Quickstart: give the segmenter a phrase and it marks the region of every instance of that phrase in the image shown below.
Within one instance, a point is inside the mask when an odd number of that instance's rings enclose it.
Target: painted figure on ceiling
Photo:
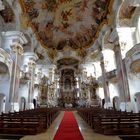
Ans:
[[[45,33],[45,34],[49,41],[50,39],[50,42],[53,38],[53,31],[54,27],[53,22],[49,22],[46,24]]]
[[[70,10],[62,10],[61,14],[62,18],[64,21],[68,21],[68,18],[71,17],[72,13],[72,9],[68,9]]]
[[[31,27],[35,29],[36,34],[44,48],[55,48],[59,50],[62,50],[66,44],[66,40],[69,40],[70,47],[73,49],[81,48],[86,46],[87,47],[91,46],[91,43],[93,43],[98,27],[100,27],[101,23],[105,20],[108,13],[108,6],[111,2],[108,0],[55,0],[45,0],[40,2],[36,0],[23,0],[23,3],[25,15],[28,15]],[[84,27],[79,27],[82,26]]]
[[[69,3],[73,0],[59,0],[60,3]]]
[[[26,0],[25,2],[26,10],[25,8],[26,12],[28,12],[34,7],[35,3],[33,0],[28,1]]]
[[[81,7],[81,11],[85,11],[86,9],[87,7],[88,9],[88,1],[90,0],[83,0],[82,6]]]
[[[39,15],[38,9],[33,8],[29,11],[28,15],[29,14],[30,19],[33,19],[38,17]]]
[[[13,11],[9,5],[6,1],[3,1],[4,9],[3,8],[0,12],[0,16],[1,15],[4,21],[4,22],[9,23],[14,21],[14,16],[15,16]]]

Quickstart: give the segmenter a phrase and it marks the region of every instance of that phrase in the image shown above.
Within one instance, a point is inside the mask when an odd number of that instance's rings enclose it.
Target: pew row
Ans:
[[[59,112],[57,108],[40,108],[36,109],[28,110],[16,112],[2,113],[0,116],[0,134],[9,134],[28,135],[32,135],[46,131],[46,130],[51,124],[57,116]]]
[[[114,110],[109,110],[101,108],[87,108],[81,109],[83,108],[79,109],[78,108],[78,112],[81,117],[92,127],[95,132],[107,135],[139,135],[140,133],[140,113],[127,112],[123,112]]]

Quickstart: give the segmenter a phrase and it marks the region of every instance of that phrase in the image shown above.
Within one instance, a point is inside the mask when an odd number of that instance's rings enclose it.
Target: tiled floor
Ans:
[[[82,119],[77,113],[78,112],[74,112],[75,116],[79,126],[79,128],[84,138],[84,140],[120,140],[120,138],[116,136],[106,136],[95,133],[93,131]],[[45,133],[43,133],[33,136],[26,136],[20,139],[23,140],[53,140],[53,138],[56,132],[63,117],[64,112],[61,112],[60,114],[55,120],[52,124],[49,129],[47,129]]]

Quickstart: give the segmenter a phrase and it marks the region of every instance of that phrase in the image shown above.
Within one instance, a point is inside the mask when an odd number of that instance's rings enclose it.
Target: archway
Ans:
[[[5,112],[6,110],[6,105],[4,104],[8,103],[8,100],[7,100],[9,97],[10,81],[10,76],[8,67],[5,63],[1,62],[0,63],[0,112]]]

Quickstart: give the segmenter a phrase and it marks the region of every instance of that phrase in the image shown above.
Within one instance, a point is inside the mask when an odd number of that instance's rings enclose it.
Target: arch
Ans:
[[[0,84],[5,84],[3,83],[9,80],[10,82],[10,74],[8,66],[4,63],[0,61]]]
[[[7,106],[9,97],[10,85],[10,72],[8,66],[4,63],[0,61],[0,93],[3,93],[1,94],[0,95],[0,112],[6,112],[6,107]],[[5,103],[6,105],[5,107]]]
[[[0,48],[0,62],[4,63],[8,68],[10,74],[11,76],[12,69],[13,61],[11,57],[4,49]]]
[[[123,2],[121,1],[119,6],[118,7],[116,14],[116,19],[115,24],[116,22],[116,27],[120,27],[119,15],[120,15],[121,8],[123,4]]]
[[[54,63],[57,64],[57,60],[58,61],[65,58],[70,58],[77,59],[79,62],[81,59],[81,58],[77,53],[76,54],[74,50],[72,50],[68,47],[67,47],[63,50],[65,51],[59,51],[58,54],[54,59]]]
[[[104,58],[104,64],[107,72],[111,71],[115,69],[116,69],[116,65],[115,54],[113,50],[111,49],[105,49],[102,51]]]
[[[140,2],[137,1],[136,3],[136,0],[126,0],[124,1],[120,1],[116,14],[116,25],[117,27],[121,27],[122,25],[128,27],[133,25],[129,25],[129,22],[128,22],[131,18],[134,13],[135,13],[136,9],[140,6]],[[121,19],[125,19],[122,23]]]
[[[72,57],[67,57],[57,60],[57,68],[60,69],[61,69],[61,66],[67,66],[75,68],[75,66],[79,65],[79,60]]]

